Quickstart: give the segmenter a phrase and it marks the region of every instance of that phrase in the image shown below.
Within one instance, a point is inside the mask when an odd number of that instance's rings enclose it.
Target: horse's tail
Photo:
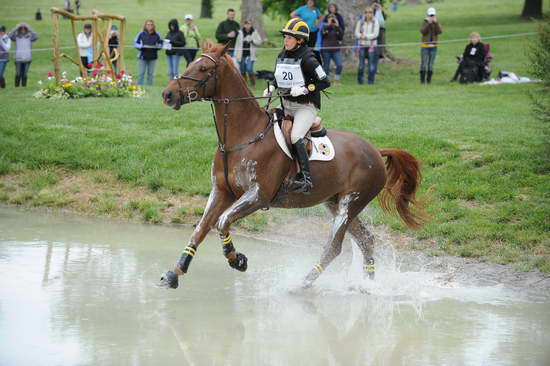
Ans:
[[[386,184],[379,197],[379,202],[381,207],[385,212],[392,213],[397,211],[401,218],[410,229],[419,230],[423,227],[428,215],[422,211],[420,202],[416,200],[415,195],[421,180],[420,162],[412,155],[404,150],[396,149],[380,149],[381,156],[386,157],[386,167],[387,179]]]

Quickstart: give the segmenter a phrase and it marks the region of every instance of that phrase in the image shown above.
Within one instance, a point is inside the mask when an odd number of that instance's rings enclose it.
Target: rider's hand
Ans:
[[[291,96],[296,97],[307,94],[308,93],[308,89],[306,87],[302,86],[292,86],[290,92]]]
[[[269,85],[269,87],[263,91],[263,96],[265,97],[271,95],[271,93],[275,90],[275,86],[273,85]]]

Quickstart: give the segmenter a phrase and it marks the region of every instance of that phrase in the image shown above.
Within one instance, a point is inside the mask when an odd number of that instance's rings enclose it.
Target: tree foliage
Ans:
[[[212,18],[213,9],[213,0],[201,0],[201,12],[200,17],[203,18]]]
[[[550,23],[545,23],[540,26],[537,39],[532,45],[530,49],[529,55],[531,70],[531,74],[536,78],[542,80],[541,85],[537,93],[532,95],[537,117],[544,122],[550,123]]]
[[[281,18],[285,18],[289,17],[290,13],[295,10],[299,7],[306,4],[304,0],[262,0],[264,10],[274,15],[280,16]],[[316,0],[315,3],[318,8],[323,12],[325,11],[329,2],[328,0]]]

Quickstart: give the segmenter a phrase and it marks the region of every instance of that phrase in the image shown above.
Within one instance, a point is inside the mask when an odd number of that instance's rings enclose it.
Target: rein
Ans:
[[[184,91],[180,83],[180,79],[185,79],[193,81],[198,84],[191,90],[187,89],[187,97],[190,103],[196,101],[207,101],[212,102],[211,106],[214,123],[218,139],[218,149],[222,155],[223,160],[224,176],[226,185],[230,192],[235,198],[237,197],[230,185],[228,179],[229,172],[228,167],[228,153],[240,150],[250,145],[263,140],[268,132],[273,127],[274,121],[267,111],[268,106],[271,102],[271,96],[261,97],[254,96],[250,97],[226,98],[216,98],[210,97],[198,99],[198,90],[203,87],[203,95],[205,94],[207,85],[210,79],[214,76],[214,94],[215,96],[218,81],[217,74],[217,68],[219,64],[214,58],[207,54],[203,54],[199,57],[205,57],[211,60],[215,65],[213,70],[209,72],[207,77],[203,79],[199,79],[189,76],[183,75],[176,79],[178,85],[180,96],[180,104],[183,104],[185,98]],[[228,115],[228,110],[230,102],[242,102],[259,99],[269,99],[266,109],[266,114],[268,118],[268,124],[258,135],[242,143],[236,145],[230,148],[226,147],[228,124],[229,124]],[[213,105],[216,103],[224,103],[224,132],[222,138],[217,124]]]

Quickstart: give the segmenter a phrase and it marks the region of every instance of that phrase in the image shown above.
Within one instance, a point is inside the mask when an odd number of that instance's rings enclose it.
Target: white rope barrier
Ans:
[[[537,32],[528,32],[526,33],[521,33],[501,35],[482,37],[481,40],[500,39],[532,36],[537,34]],[[404,42],[402,43],[396,43],[380,44],[376,47],[398,47],[419,46],[424,42]],[[330,50],[353,49],[362,47],[358,45],[352,45],[350,46],[326,47],[321,47],[320,50]],[[464,39],[444,40],[436,42],[438,46],[443,44],[454,43],[469,41],[469,39]],[[283,47],[272,48],[274,47],[258,47],[256,51],[281,50]],[[55,50],[52,48],[33,48],[32,52],[51,51]],[[198,48],[176,47],[172,47],[171,50],[198,50]],[[63,46],[58,49],[75,49],[75,46]],[[153,48],[161,50],[163,49],[162,47],[144,46],[141,48]],[[125,45],[124,48],[134,48],[134,45]],[[7,53],[14,53],[16,52],[11,50]]]

